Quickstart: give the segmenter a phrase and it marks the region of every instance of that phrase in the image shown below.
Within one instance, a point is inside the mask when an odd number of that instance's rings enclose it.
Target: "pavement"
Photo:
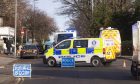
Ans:
[[[13,76],[12,75],[12,66],[9,64],[13,64],[11,63],[15,61],[18,59],[13,56],[15,55],[10,55],[0,54],[0,84],[14,84],[14,80],[15,80]]]

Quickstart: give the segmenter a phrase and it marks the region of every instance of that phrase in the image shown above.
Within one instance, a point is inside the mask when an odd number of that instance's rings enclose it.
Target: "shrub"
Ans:
[[[122,49],[121,54],[121,55],[125,55],[132,56],[133,54],[133,45],[132,41],[123,41],[121,45],[121,51]]]

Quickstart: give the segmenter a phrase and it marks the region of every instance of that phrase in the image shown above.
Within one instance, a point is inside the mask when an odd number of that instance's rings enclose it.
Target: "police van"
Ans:
[[[116,52],[116,56],[121,56],[121,39],[119,30],[109,27],[105,29],[103,29],[100,33],[100,34],[99,38],[108,39],[112,39],[114,42],[114,51]]]
[[[63,58],[70,57],[74,58],[76,63],[79,62],[91,63],[92,65],[96,67],[96,66],[100,66],[102,64],[106,64],[111,62],[116,59],[115,52],[113,50],[113,46],[114,44],[112,40],[110,39],[103,40],[102,38],[76,38],[74,39],[67,39],[60,42],[56,45],[53,47],[49,49],[45,52],[45,57],[43,58],[43,62],[49,66],[56,66],[57,64],[61,64],[62,57]]]

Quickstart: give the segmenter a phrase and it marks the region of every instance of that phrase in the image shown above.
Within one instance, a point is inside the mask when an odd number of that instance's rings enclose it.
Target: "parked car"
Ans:
[[[44,54],[44,50],[42,45],[36,45],[39,51],[39,54],[42,54],[40,55]]]
[[[20,53],[20,58],[29,57],[36,57],[34,58],[39,57],[40,49],[38,46],[39,45],[24,45]]]

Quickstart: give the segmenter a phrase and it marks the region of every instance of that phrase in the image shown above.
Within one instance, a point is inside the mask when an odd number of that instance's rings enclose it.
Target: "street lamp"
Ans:
[[[93,14],[94,6],[94,0],[91,0],[92,12],[92,16],[93,18]]]
[[[35,2],[39,0],[33,0],[34,4],[34,25],[33,23],[34,27],[32,31],[32,35],[33,33],[32,38],[32,44],[35,40]]]
[[[15,48],[14,53],[16,58],[16,49],[17,51],[16,47],[17,41],[16,42],[17,36],[17,31],[16,33],[17,29],[17,0],[15,0],[15,31],[14,32],[15,36],[14,34],[15,38]]]

